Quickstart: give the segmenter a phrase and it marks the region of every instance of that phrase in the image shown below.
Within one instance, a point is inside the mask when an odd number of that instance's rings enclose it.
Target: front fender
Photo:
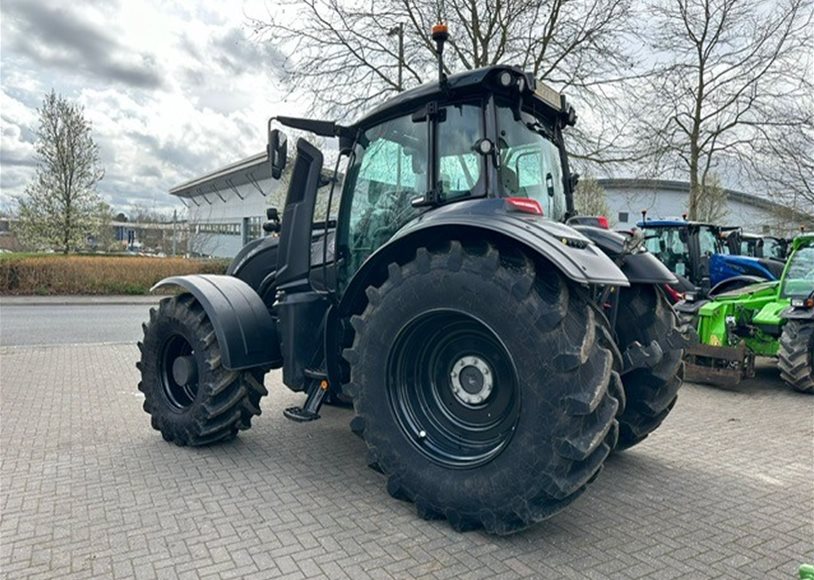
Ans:
[[[791,320],[814,321],[814,309],[810,308],[802,308],[789,306],[780,313],[780,318],[787,320]]]
[[[163,279],[151,288],[151,292],[162,287],[177,286],[192,294],[201,304],[214,328],[221,351],[222,361],[225,368],[235,370],[258,367],[275,368],[282,364],[276,324],[259,295],[245,282],[232,276],[224,275],[187,275]]]

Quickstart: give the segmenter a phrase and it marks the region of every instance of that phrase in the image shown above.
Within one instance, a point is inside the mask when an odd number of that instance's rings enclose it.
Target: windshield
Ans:
[[[560,152],[553,140],[553,131],[536,118],[524,113],[519,121],[515,119],[513,112],[509,106],[497,105],[497,116],[499,135],[498,145],[500,157],[499,181],[502,194],[507,197],[526,197],[536,199],[541,205],[545,216],[558,220],[563,219],[567,209]]]
[[[808,245],[800,248],[794,253],[788,265],[784,278],[782,296],[793,298],[791,297],[807,298],[814,290],[814,245]]]
[[[685,228],[646,228],[645,243],[648,250],[662,261],[669,270],[681,276],[687,276],[689,265],[689,248],[687,242],[688,235]]]

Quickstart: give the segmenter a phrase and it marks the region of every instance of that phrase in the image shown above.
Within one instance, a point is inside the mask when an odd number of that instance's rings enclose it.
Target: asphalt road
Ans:
[[[66,345],[71,344],[106,343],[135,343],[141,336],[141,323],[147,320],[150,304],[38,304],[34,305],[18,304],[4,304],[0,300],[0,346]]]

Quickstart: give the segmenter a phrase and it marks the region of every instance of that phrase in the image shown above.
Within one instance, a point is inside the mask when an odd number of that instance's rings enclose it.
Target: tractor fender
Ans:
[[[780,313],[780,318],[787,320],[791,320],[814,321],[814,308],[802,308],[789,306]]]
[[[276,322],[260,297],[246,282],[229,275],[188,275],[165,278],[151,288],[151,292],[163,287],[177,286],[190,293],[200,302],[214,328],[221,351],[224,368],[235,370],[259,367],[278,368],[282,363]]]
[[[376,274],[385,271],[388,264],[413,254],[417,246],[445,239],[467,238],[472,239],[502,239],[516,243],[550,262],[568,278],[579,284],[592,285],[629,286],[628,278],[609,256],[588,238],[569,226],[528,214],[514,214],[505,212],[502,199],[484,199],[456,203],[441,207],[416,218],[398,231],[389,241],[368,257],[350,281],[340,304],[340,310],[354,309],[351,303],[376,279]]]
[[[708,297],[713,297],[728,291],[739,289],[753,284],[766,282],[766,279],[761,277],[750,275],[742,275],[726,279],[720,282],[708,291]]]
[[[629,249],[626,243],[632,234],[617,232],[593,226],[574,226],[578,231],[588,237],[612,259],[618,264],[630,283],[649,284],[678,284],[678,279],[661,261],[652,254],[641,244],[634,248]]]

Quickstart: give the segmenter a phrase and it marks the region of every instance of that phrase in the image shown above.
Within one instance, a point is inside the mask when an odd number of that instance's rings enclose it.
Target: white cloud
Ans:
[[[2,51],[2,88],[0,95],[2,122],[0,203],[20,193],[33,174],[36,108],[50,88],[83,105],[101,152],[106,174],[97,189],[117,210],[138,204],[161,208],[175,203],[167,192],[172,186],[264,148],[266,118],[274,114],[304,114],[298,102],[283,102],[284,94],[274,88],[281,57],[270,45],[253,40],[244,15],[258,8],[247,3],[237,7],[232,3],[210,5],[152,0],[142,2],[98,3],[30,2],[26,0],[4,1],[0,40]]]

